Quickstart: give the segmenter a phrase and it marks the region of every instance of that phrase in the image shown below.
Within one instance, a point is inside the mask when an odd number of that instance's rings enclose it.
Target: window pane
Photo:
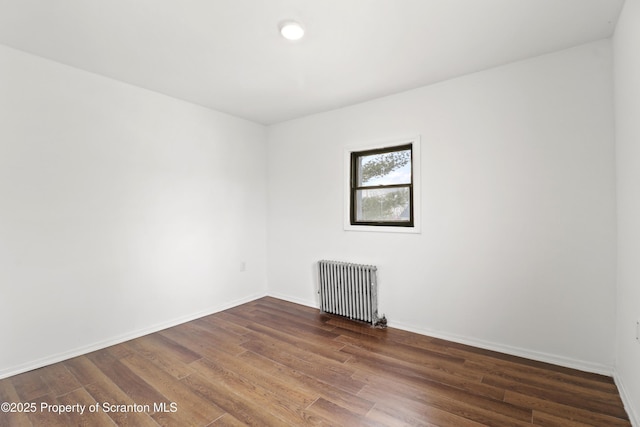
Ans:
[[[411,184],[411,149],[358,157],[358,178],[357,186],[393,185],[394,184]]]
[[[395,222],[410,221],[410,194],[408,186],[399,188],[371,189],[356,191],[356,221],[393,221]]]

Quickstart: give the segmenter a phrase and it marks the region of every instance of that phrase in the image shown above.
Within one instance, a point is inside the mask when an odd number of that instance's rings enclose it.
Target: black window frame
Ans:
[[[353,226],[374,226],[397,227],[415,227],[414,208],[414,155],[413,142],[405,144],[358,151],[352,151],[350,155],[350,224]],[[378,189],[384,189],[387,188],[409,188],[409,221],[373,221],[369,220],[365,221],[358,221],[356,217],[357,207],[357,193],[359,190]],[[358,186],[358,158],[380,154],[403,151],[410,150],[411,166],[411,178],[410,183],[406,184],[377,185],[371,186]]]

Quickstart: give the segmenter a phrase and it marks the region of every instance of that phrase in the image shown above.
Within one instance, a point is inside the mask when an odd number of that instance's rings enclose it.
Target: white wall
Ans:
[[[387,315],[391,325],[593,371],[611,373],[614,361],[615,294],[615,190],[611,42],[602,41],[350,107],[271,126],[268,130],[269,153],[269,288],[272,295],[316,306],[316,262],[324,258],[376,264],[379,268],[381,311]],[[418,235],[351,232],[343,231],[343,152],[345,147],[416,134],[422,135],[422,233]]]
[[[631,417],[635,419],[635,425],[640,425],[640,342],[636,341],[636,322],[640,320],[640,124],[640,27],[640,0],[626,0],[614,37],[614,64],[617,172],[618,228],[618,284],[617,347],[616,379],[626,398],[627,409]]]
[[[40,365],[264,295],[266,291],[266,141],[265,127],[0,46],[0,323],[3,327],[0,348],[0,377]],[[247,272],[240,272],[240,262],[246,261]]]

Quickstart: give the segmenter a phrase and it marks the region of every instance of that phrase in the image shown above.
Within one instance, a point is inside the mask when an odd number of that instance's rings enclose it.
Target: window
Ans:
[[[350,152],[350,225],[359,226],[414,227],[414,146],[413,142],[408,144]]]

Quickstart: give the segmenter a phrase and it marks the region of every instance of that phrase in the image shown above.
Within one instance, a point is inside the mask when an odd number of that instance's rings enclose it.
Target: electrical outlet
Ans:
[[[240,266],[240,272],[245,272],[246,270],[246,263],[245,261],[241,261]]]

